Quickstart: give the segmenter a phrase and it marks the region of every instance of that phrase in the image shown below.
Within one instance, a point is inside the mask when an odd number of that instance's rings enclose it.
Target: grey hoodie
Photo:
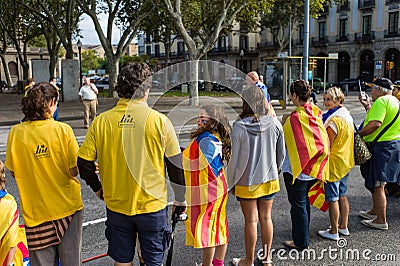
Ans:
[[[263,115],[258,122],[254,117],[250,117],[240,120],[234,122],[231,136],[232,140],[232,154],[227,168],[229,188],[235,185],[247,186],[259,184],[278,179],[278,174],[283,162],[285,155],[285,146],[282,125],[276,118],[269,115]]]

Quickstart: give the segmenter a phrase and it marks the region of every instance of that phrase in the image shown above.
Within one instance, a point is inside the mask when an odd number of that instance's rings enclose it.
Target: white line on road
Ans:
[[[83,227],[90,225],[92,225],[104,222],[108,219],[105,217],[103,218],[101,218],[94,220],[86,222],[83,223],[82,226]],[[168,202],[168,206],[172,206],[173,202]]]

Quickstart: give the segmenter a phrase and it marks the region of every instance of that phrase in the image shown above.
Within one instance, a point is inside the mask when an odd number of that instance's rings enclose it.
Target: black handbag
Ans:
[[[397,119],[399,115],[400,111],[400,107],[399,106],[399,110],[391,122],[387,125],[385,127],[375,138],[372,142],[365,142],[359,134],[359,133],[354,123],[355,130],[354,137],[354,150],[355,164],[357,165],[361,165],[368,161],[372,156],[371,152],[374,145],[380,138],[392,125]]]

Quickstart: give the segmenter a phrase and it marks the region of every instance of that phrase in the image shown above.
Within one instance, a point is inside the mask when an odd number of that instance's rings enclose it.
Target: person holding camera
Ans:
[[[369,97],[363,98],[359,96],[360,103],[363,105],[367,112],[363,127],[359,132],[365,141],[370,144],[372,156],[366,163],[360,166],[361,173],[365,181],[365,186],[372,194],[372,208],[367,211],[360,211],[359,216],[365,219],[360,222],[365,226],[376,229],[384,230],[388,230],[388,224],[386,220],[386,204],[385,185],[390,182],[400,184],[400,132],[399,101],[392,95],[393,85],[391,81],[386,78],[379,77],[370,84],[371,89],[371,95],[374,103],[371,107]]]

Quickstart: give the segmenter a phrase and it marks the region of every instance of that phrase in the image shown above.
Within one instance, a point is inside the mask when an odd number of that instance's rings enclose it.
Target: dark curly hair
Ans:
[[[0,161],[0,189],[4,189],[5,185],[5,171],[6,173],[5,169],[5,166],[1,160]]]
[[[258,120],[258,117],[264,115],[268,114],[268,109],[266,105],[266,99],[264,94],[260,88],[255,85],[251,85],[251,86],[245,89],[242,93],[242,102],[243,100],[242,109],[242,113],[238,116],[242,119],[248,117],[255,116]]]
[[[292,94],[296,93],[295,94],[300,98],[298,99],[304,102],[307,102],[310,97],[312,87],[304,80],[295,80],[290,86],[290,93]]]
[[[41,82],[34,85],[31,90],[27,94],[27,96],[23,98],[21,103],[22,105],[22,111],[25,116],[24,120],[28,121],[43,120],[51,118],[50,111],[49,107],[52,100],[58,101],[59,94],[57,89],[54,86],[47,82]]]
[[[199,108],[204,110],[210,119],[210,121],[203,127],[198,127],[194,128],[190,134],[190,138],[195,138],[205,132],[217,133],[220,135],[222,143],[222,152],[224,160],[229,161],[231,154],[231,142],[230,135],[231,129],[228,118],[226,116],[222,108],[222,107],[214,105],[204,105]]]
[[[144,63],[130,63],[122,69],[118,77],[117,84],[115,88],[116,92],[117,92],[119,97],[128,99],[132,98],[139,99],[143,98],[146,90],[150,87],[151,83],[151,79],[148,78],[152,75],[150,69],[148,65]]]

